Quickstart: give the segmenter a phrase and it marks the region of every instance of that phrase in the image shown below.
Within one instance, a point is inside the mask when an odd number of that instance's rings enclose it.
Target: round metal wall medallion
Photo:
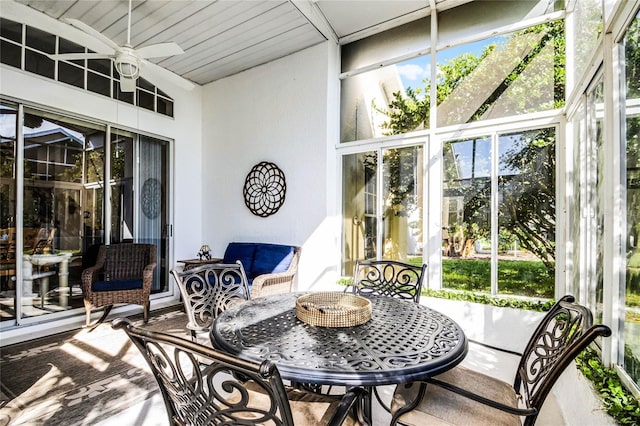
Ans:
[[[154,178],[149,178],[144,181],[141,193],[141,198],[142,210],[145,216],[150,219],[155,219],[160,213],[161,205],[161,184],[159,180]]]
[[[276,213],[284,203],[286,190],[286,183],[284,173],[274,163],[266,162],[260,162],[253,167],[246,178],[243,192],[246,205],[253,214],[263,217],[267,217]]]

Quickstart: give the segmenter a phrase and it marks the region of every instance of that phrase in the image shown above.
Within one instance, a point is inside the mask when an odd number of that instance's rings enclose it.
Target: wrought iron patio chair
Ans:
[[[214,320],[218,315],[229,307],[241,302],[249,300],[250,296],[247,278],[241,261],[231,264],[206,264],[183,271],[174,268],[171,272],[180,290],[188,320],[186,327],[191,332],[192,340],[196,341],[198,333],[208,333]]]
[[[575,303],[573,296],[567,295],[560,299],[545,316],[534,332],[523,352],[512,385],[503,381],[461,366],[455,368],[423,382],[397,386],[392,402],[392,425],[399,423],[405,425],[423,425],[432,423],[456,425],[482,424],[503,425],[522,425],[522,416],[525,426],[533,425],[547,396],[561,374],[577,355],[599,336],[611,336],[611,329],[604,325],[592,325],[592,313],[585,307]]]
[[[244,361],[230,355],[179,337],[135,327],[125,317],[113,321],[113,328],[123,329],[145,358],[161,390],[170,424],[187,425],[242,425],[267,424],[291,426],[298,425],[325,425],[358,424],[350,412],[356,402],[363,396],[364,390],[356,387],[340,397],[312,394],[303,391],[285,387],[275,364],[267,360],[260,364]]]
[[[130,243],[104,245],[99,247],[97,259],[94,266],[84,269],[82,273],[82,289],[86,315],[86,326],[90,326],[90,317],[92,308],[105,306],[103,316],[90,328],[92,329],[106,319],[114,304],[135,304],[142,305],[144,322],[148,322],[149,302],[154,270],[156,266],[156,248],[155,244]]]
[[[419,303],[424,275],[427,265],[416,266],[397,261],[389,260],[369,261],[357,260],[354,270],[353,283],[345,288],[345,292],[350,292],[364,296],[384,296],[408,300]],[[382,399],[377,388],[373,387],[373,393],[381,406],[390,413],[390,407]],[[324,391],[315,387],[304,384],[297,385],[316,391]],[[327,392],[331,392],[333,388],[329,388]]]
[[[418,303],[420,299],[423,278],[427,265],[417,266],[391,260],[369,261],[357,260],[354,271],[353,283],[346,290],[364,296],[375,295],[406,299]]]

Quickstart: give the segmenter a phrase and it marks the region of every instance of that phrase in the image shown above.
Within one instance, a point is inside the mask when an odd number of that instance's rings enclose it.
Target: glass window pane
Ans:
[[[174,105],[172,100],[157,96],[156,100],[157,104],[156,110],[157,112],[168,116],[173,117],[173,105]]]
[[[85,53],[86,49],[84,47],[63,38],[59,38],[58,53],[62,54],[71,53]],[[85,62],[84,58],[83,59],[75,60],[69,61],[76,64],[84,68]]]
[[[85,153],[91,138],[104,138],[104,128],[53,114],[25,109],[24,142],[25,165],[23,227],[20,233],[24,243],[23,264],[29,266],[23,270],[24,277],[21,287],[23,317],[39,316],[84,306],[80,284],[84,253],[87,248],[85,237],[90,237],[94,231],[87,227],[86,218],[101,215],[94,203],[87,202],[87,189],[90,185],[85,174]],[[101,185],[95,185],[94,191],[102,192]],[[45,257],[33,256],[39,254],[50,254]]]
[[[152,93],[154,93],[155,89],[155,86],[143,78],[139,77],[136,82],[137,86],[138,87],[142,88]]]
[[[141,135],[140,134],[139,157],[140,166],[138,175],[140,184],[139,194],[141,214],[138,215],[137,230],[138,241],[156,245],[157,267],[154,271],[154,278],[152,286],[152,293],[158,293],[168,290],[169,262],[168,256],[169,236],[166,231],[168,225],[169,211],[166,197],[169,179],[169,142]]]
[[[562,106],[564,97],[564,75],[563,22],[557,21],[552,23],[539,25],[505,36],[501,36],[445,50],[438,52],[438,65],[439,75],[437,84],[438,102],[438,127],[475,121],[497,118],[552,109]]]
[[[34,49],[44,53],[53,54],[55,53],[56,41],[56,36],[47,32],[34,28],[35,27],[26,26],[26,46]]]
[[[487,136],[477,138],[449,141],[444,143],[443,154],[442,247],[443,256],[442,267],[442,284],[444,288],[486,292],[491,291],[491,201],[491,138]]]
[[[594,321],[598,323],[603,322],[603,297],[604,241],[603,237],[604,227],[604,206],[605,198],[603,181],[604,163],[604,87],[603,77],[600,78],[596,85],[588,95],[587,103],[589,118],[589,132],[588,139],[592,145],[592,166],[590,188],[595,210],[590,236],[593,240],[594,255],[593,270],[593,281],[596,289],[590,289],[593,293],[590,297],[590,306],[594,314]]]
[[[596,50],[597,41],[602,31],[603,20],[602,13],[601,0],[584,0],[576,2],[573,10],[574,26],[574,47],[575,51],[573,56],[575,71],[575,77],[578,81],[585,70],[586,66]]]
[[[15,301],[17,296],[15,279],[16,273],[16,240],[17,236],[16,227],[16,171],[15,167],[16,149],[17,110],[12,106],[0,104],[0,238],[0,299],[5,307],[5,315],[0,315],[0,321],[15,320]]]
[[[429,85],[430,64],[428,55],[357,75],[341,80],[341,142],[360,140],[395,134],[399,134],[426,129],[429,125]]]
[[[532,0],[505,1],[485,0],[483,1],[471,1],[438,13],[438,42],[439,46],[455,44],[456,40],[494,30],[549,13],[564,9],[564,1]]]
[[[377,201],[378,197],[377,182],[377,152],[371,151],[361,153],[346,155],[342,157],[343,180],[342,194],[343,200],[343,234],[344,238],[343,245],[343,275],[352,276],[356,259],[377,259]]]
[[[388,30],[354,42],[346,44],[341,47],[342,64],[342,72],[354,70],[404,55],[428,49],[430,45],[430,18],[426,17]]]
[[[87,59],[88,68],[106,76],[111,76],[112,64],[111,59]]]
[[[22,44],[22,24],[6,19],[0,17],[0,37]]]
[[[138,98],[137,105],[143,108],[153,111],[155,103],[154,94],[138,88],[137,93]]]
[[[120,85],[119,80],[113,80],[113,92],[116,99],[132,104],[134,104],[134,96],[135,92],[122,92],[120,89]]]
[[[87,90],[104,95],[110,97],[111,95],[111,79],[107,77],[91,72],[87,72]]]
[[[44,55],[28,49],[25,49],[25,70],[53,79],[55,75],[55,61]]]
[[[84,69],[71,64],[60,61],[58,64],[58,80],[65,83],[81,88],[84,88]]]
[[[418,257],[417,263],[422,265],[422,236],[423,177],[423,150],[421,146],[388,149],[383,151],[383,189],[382,193],[383,207],[382,215],[383,221],[383,245],[382,258],[411,263]]]
[[[499,293],[548,298],[554,298],[555,292],[555,128],[500,135],[498,145],[498,200],[498,289]]]
[[[134,221],[133,223],[134,211],[133,172],[134,168],[133,135],[126,132],[118,131],[112,133],[111,148],[111,207],[112,211],[111,216],[111,242],[115,243],[128,241],[132,241],[134,237]]]
[[[626,86],[625,101],[626,123],[626,170],[627,178],[626,182],[627,206],[626,218],[627,228],[627,242],[626,287],[625,291],[626,311],[625,318],[621,319],[624,323],[624,369],[639,386],[640,384],[640,317],[637,312],[640,307],[640,36],[640,14],[637,14],[625,36],[625,66]]]
[[[17,68],[21,68],[21,47],[13,43],[2,40],[0,40],[0,62],[4,64],[12,66]]]
[[[577,300],[583,300],[582,291],[580,284],[582,279],[581,264],[581,260],[583,256],[584,245],[583,240],[585,237],[584,229],[583,208],[581,207],[584,202],[582,180],[581,158],[585,149],[586,132],[585,119],[586,116],[584,103],[582,103],[576,113],[572,121],[572,125],[574,130],[573,137],[573,153],[572,160],[573,164],[572,177],[568,175],[567,180],[573,183],[567,202],[567,207],[570,214],[569,220],[570,222],[570,240],[566,243],[569,260],[567,267],[569,272],[569,281],[567,291],[575,295]]]

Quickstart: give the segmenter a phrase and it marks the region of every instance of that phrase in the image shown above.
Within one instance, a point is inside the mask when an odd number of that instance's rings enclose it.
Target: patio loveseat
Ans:
[[[251,298],[255,298],[273,294],[287,293],[292,291],[301,251],[301,247],[296,246],[265,243],[241,242],[232,242],[227,245],[222,263],[233,263],[239,260],[242,264],[246,272]]]

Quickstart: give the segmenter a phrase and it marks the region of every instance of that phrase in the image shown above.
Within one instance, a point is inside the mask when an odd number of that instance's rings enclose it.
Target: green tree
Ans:
[[[469,95],[484,83],[486,72],[494,72],[493,67],[502,67],[505,77],[500,84],[496,85],[480,106],[470,114],[469,118],[462,121],[453,120],[457,123],[478,121],[500,100],[501,108],[505,109],[503,114],[508,115],[562,107],[564,103],[566,78],[564,21],[556,21],[548,23],[537,25],[515,33],[501,47],[494,43],[485,46],[481,54],[465,53],[453,58],[449,62],[439,64],[438,77],[436,84],[436,104],[441,105],[445,100],[461,106],[467,102]],[[399,91],[393,93],[393,97],[385,109],[373,104],[374,109],[386,115],[388,119],[382,125],[386,135],[401,134],[429,127],[431,82],[425,79],[425,88],[407,88],[404,93]],[[539,59],[548,56],[553,62],[553,99],[550,104],[544,102],[548,98],[549,76],[547,64]],[[512,61],[505,64],[501,63],[505,57]],[[491,55],[499,50],[504,53],[498,55]],[[465,90],[460,90],[464,82]],[[520,77],[527,73],[526,79]]]
[[[495,43],[486,46],[479,55],[466,53],[440,64],[436,84],[436,105],[441,106],[445,101],[458,107],[449,109],[449,116],[439,117],[439,124],[459,124],[483,119],[499,104],[503,116],[563,107],[565,94],[565,41],[563,21],[556,21],[531,27],[513,34],[500,46]],[[499,214],[500,226],[517,238],[521,246],[532,252],[552,271],[555,266],[555,184],[555,135],[552,129],[525,134],[520,149],[501,154],[500,165],[518,172],[500,177],[501,190],[508,196],[503,197]],[[425,88],[407,88],[405,92],[396,91],[386,108],[375,108],[388,118],[382,126],[386,134],[401,134],[429,127],[431,82],[424,80]],[[464,201],[463,228],[467,240],[471,241],[490,234],[490,203],[491,186],[489,179],[473,179],[465,185],[452,185]],[[480,105],[469,105],[475,91],[485,89],[487,73],[505,76],[502,80],[493,86]],[[456,175],[445,171],[445,179],[459,179]],[[547,72],[551,64],[553,73]],[[550,96],[549,87],[554,91]]]

